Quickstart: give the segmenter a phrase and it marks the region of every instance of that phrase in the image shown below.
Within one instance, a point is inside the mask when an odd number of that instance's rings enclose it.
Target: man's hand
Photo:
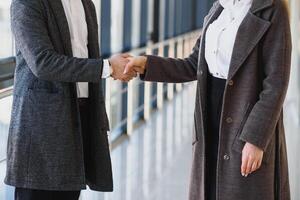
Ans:
[[[112,68],[112,77],[116,80],[120,80],[126,82],[130,81],[133,78],[137,76],[136,72],[132,71],[129,73],[124,74],[125,67],[128,63],[129,61],[128,59],[132,56],[128,54],[118,54],[113,56],[109,59],[109,62]]]
[[[251,173],[259,169],[261,165],[263,156],[263,150],[262,150],[254,145],[249,143],[246,143],[243,149],[242,154],[242,159],[241,172],[242,176],[244,176],[246,177]]]
[[[139,56],[137,57],[128,57],[129,62],[127,64],[124,71],[124,74],[129,75],[135,72],[135,73],[144,74],[146,66],[147,58],[146,56]]]

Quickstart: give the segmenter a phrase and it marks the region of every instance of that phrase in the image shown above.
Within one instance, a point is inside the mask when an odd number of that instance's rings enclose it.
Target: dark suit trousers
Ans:
[[[222,106],[223,95],[226,82],[226,79],[222,79],[214,77],[209,74],[207,80],[207,117],[208,115],[207,122],[208,128],[206,138],[206,150],[207,154],[206,161],[206,175],[205,173],[206,179],[205,187],[206,193],[206,200],[216,200],[216,178],[217,162],[218,154],[219,134],[219,130],[220,118]]]
[[[80,191],[55,191],[37,190],[22,188],[16,188],[15,191],[15,200],[78,200],[80,195]],[[83,99],[78,99],[79,103],[80,114],[82,131],[83,144],[84,148],[88,146],[88,139],[86,136],[86,132],[88,129],[88,99],[87,99],[81,98]],[[86,160],[87,153],[85,151],[84,154],[84,160]]]

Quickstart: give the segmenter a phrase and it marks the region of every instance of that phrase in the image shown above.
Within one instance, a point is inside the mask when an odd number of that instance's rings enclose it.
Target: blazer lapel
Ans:
[[[88,44],[89,58],[99,59],[100,55],[99,38],[98,33],[98,29],[97,16],[95,8],[92,1],[90,0],[82,0],[83,6],[85,11],[85,15],[87,24],[88,34]],[[94,103],[96,103],[99,98],[99,84],[97,83],[91,83],[90,81],[89,86],[89,97],[91,100],[91,104],[95,107]]]
[[[229,69],[228,78],[226,79],[230,80],[235,74],[256,46],[265,33],[268,29],[271,23],[258,17],[250,12],[248,12],[248,13],[243,21],[240,26],[237,33],[233,50],[232,55],[231,61]]]
[[[65,13],[61,0],[48,0],[48,2],[53,12],[60,32],[61,38],[65,51],[66,55],[71,56],[73,55],[71,42],[70,33],[70,32],[67,19]]]
[[[85,10],[86,19],[88,31],[88,43],[89,57],[92,58],[99,58],[100,56],[99,38],[98,33],[98,27],[96,11],[94,7],[93,2],[89,0],[82,0],[83,5]]]

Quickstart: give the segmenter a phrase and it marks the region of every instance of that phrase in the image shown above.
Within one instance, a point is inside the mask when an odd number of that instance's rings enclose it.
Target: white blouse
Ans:
[[[252,4],[252,0],[219,0],[220,4],[224,8],[220,15],[215,21],[211,23],[207,29],[206,35],[205,50],[205,58],[208,65],[209,71],[212,76],[224,79],[227,79],[230,64],[236,35],[239,27],[249,10]]]

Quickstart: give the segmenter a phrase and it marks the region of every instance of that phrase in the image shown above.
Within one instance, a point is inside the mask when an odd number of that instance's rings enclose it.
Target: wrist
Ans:
[[[145,72],[148,58],[146,57],[148,56],[142,56],[142,63],[143,71]]]

